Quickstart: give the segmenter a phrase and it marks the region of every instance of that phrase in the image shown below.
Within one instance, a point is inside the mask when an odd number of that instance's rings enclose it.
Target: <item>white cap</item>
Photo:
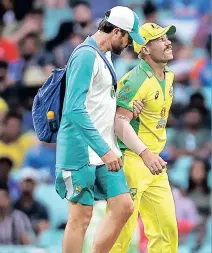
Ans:
[[[110,23],[128,32],[134,41],[139,44],[142,45],[145,41],[141,35],[139,33],[139,19],[136,13],[127,7],[120,6],[116,6],[110,10],[110,13],[109,17],[105,17],[106,20]]]
[[[30,179],[36,182],[39,182],[39,175],[37,170],[31,167],[27,167],[23,168],[21,172],[20,179],[21,181],[25,180]]]

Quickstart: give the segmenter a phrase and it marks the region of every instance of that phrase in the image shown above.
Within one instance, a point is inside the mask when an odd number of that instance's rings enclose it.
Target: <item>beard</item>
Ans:
[[[112,53],[117,54],[115,55],[120,55],[124,49],[123,47],[119,46],[112,46]]]

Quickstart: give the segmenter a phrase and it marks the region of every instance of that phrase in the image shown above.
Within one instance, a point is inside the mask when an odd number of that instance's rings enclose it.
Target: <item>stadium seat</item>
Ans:
[[[208,220],[206,232],[206,236],[205,236],[203,244],[197,253],[211,253],[212,236],[212,219],[211,216],[209,220]]]
[[[173,184],[180,187],[181,188],[187,188],[188,184],[189,170],[192,164],[193,158],[188,156],[185,156],[181,157],[176,161],[171,170],[169,170],[169,178],[172,184]]]
[[[60,24],[66,21],[71,21],[72,19],[72,13],[70,9],[68,8],[63,8],[65,9],[59,8],[61,9],[46,9],[45,11],[44,22],[45,40],[49,40],[55,37],[56,36],[60,26]]]
[[[51,227],[54,228],[67,221],[68,213],[68,203],[66,200],[62,200],[56,192],[53,184],[41,184],[36,188],[35,193],[35,198],[47,207],[49,212],[50,220]]]
[[[186,245],[180,245],[178,249],[178,253],[193,253],[190,247]]]
[[[56,247],[61,248],[62,244],[62,240],[64,232],[64,230],[54,229],[50,229],[43,231],[40,235],[38,239],[38,244],[37,242],[38,247],[46,248],[51,247]],[[52,249],[53,251],[53,248]]]

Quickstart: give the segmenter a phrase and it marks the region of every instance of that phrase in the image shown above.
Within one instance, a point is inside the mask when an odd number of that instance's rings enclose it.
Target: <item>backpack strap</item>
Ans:
[[[112,66],[108,60],[105,56],[101,51],[102,50],[98,50],[100,49],[92,45],[88,44],[83,44],[79,46],[72,52],[72,54],[70,58],[71,59],[75,52],[79,49],[85,47],[89,47],[93,49],[98,52],[98,53],[105,63],[108,68],[110,72],[112,77],[114,89],[115,88],[117,87],[117,79],[116,74],[113,67]],[[66,67],[66,69],[68,65],[67,63]]]
[[[106,57],[98,48],[91,45],[88,45],[91,47],[98,52],[98,53],[104,61],[108,68],[111,74],[113,81],[113,85],[116,86],[117,86],[117,79],[116,74],[112,66]]]

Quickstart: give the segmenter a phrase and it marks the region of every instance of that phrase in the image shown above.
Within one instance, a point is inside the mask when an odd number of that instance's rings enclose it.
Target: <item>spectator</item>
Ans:
[[[189,180],[188,189],[188,196],[193,200],[197,207],[199,213],[203,218],[204,216],[208,217],[210,213],[210,189],[207,183],[208,173],[209,173],[210,165],[205,161],[201,159],[197,158],[194,161],[192,166],[190,170]]]
[[[211,87],[212,77],[211,71],[210,70],[212,69],[211,50],[211,34],[207,39],[206,48],[207,56],[203,58],[197,60],[193,68],[192,69],[190,76],[192,81],[192,83],[195,89],[198,89],[202,87]]]
[[[61,24],[59,31],[55,38],[50,41],[46,43],[46,48],[48,60],[50,62],[57,67],[65,66],[69,58],[75,47],[79,45],[84,39],[84,38],[76,29],[73,22],[65,22]]]
[[[14,164],[14,168],[20,168],[21,165],[26,152],[34,143],[34,138],[35,137],[30,134],[22,134],[21,130],[21,126],[22,118],[18,113],[10,112],[6,117],[4,124],[3,134],[0,139],[0,153],[1,157],[3,155],[8,157],[12,160]]]
[[[211,34],[209,37],[208,35],[207,45],[206,45],[208,56],[206,61],[204,65],[200,71],[200,75],[199,77],[201,86],[204,87],[210,87],[211,89],[212,75],[211,71],[212,67],[211,50],[211,42],[212,44],[211,38]]]
[[[50,144],[41,142],[39,145],[36,145],[29,149],[25,156],[23,163],[23,167],[32,167],[38,170],[46,170],[47,174],[51,177],[51,181],[54,181],[55,177],[55,173],[56,153],[56,149],[55,144]]]
[[[76,1],[74,5],[73,6],[73,19],[76,23],[77,27],[76,30],[81,34],[84,36],[89,36],[87,35],[93,34],[96,29],[95,25],[92,19],[92,14],[90,4],[86,1]]]
[[[201,114],[203,119],[202,124],[204,127],[210,129],[211,123],[210,111],[207,107],[206,105],[204,96],[199,92],[196,92],[191,95],[189,103],[187,107],[189,108],[193,108],[199,110]]]
[[[24,18],[24,20],[20,22],[16,22],[15,24],[9,25],[4,29],[4,33],[5,37],[9,38],[13,41],[19,44],[29,33],[35,33],[41,35],[43,31],[43,10],[38,8],[32,8],[26,15]]]
[[[33,234],[31,225],[30,221],[26,215],[23,212],[13,209],[11,205],[11,201],[9,195],[9,191],[7,186],[6,183],[0,183],[0,244],[7,245],[27,245],[31,243],[32,243],[32,238],[31,238]]]
[[[14,42],[8,38],[2,36],[3,23],[0,20],[0,60],[5,60],[6,62],[10,62],[15,61],[19,59],[19,52],[18,45]]]
[[[211,13],[204,15],[201,19],[198,26],[196,33],[193,39],[193,44],[195,48],[205,48],[208,36],[210,35],[211,31]]]
[[[44,63],[42,62],[43,56],[41,50],[41,42],[38,34],[34,33],[29,33],[24,37],[20,43],[20,53],[21,55],[20,60],[12,63],[10,65],[9,71],[10,75],[15,82],[19,82],[23,83],[23,77],[24,73],[28,70],[29,67],[38,65]]]
[[[7,104],[5,100],[4,99],[0,97],[0,137],[2,133],[3,123],[6,116],[6,113],[7,115],[9,109]]]
[[[4,61],[5,60],[0,60],[0,95],[3,96],[3,93],[10,87],[10,83],[8,81],[8,74],[7,76],[8,70],[8,62]]]
[[[192,199],[189,198],[186,194],[186,193],[185,189],[181,189],[173,188],[173,196],[175,201],[176,209],[176,215],[178,224],[179,234],[179,239],[180,243],[185,243],[187,238],[188,238],[189,233],[190,233],[196,229],[200,222],[200,218],[195,204]]]
[[[157,23],[158,25],[157,16],[158,12],[157,7],[151,0],[147,0],[142,7],[143,12],[144,16],[144,23]]]
[[[20,184],[21,188],[21,193],[20,197],[14,204],[14,208],[21,211],[27,215],[30,220],[34,230],[37,234],[41,233],[41,232],[49,227],[48,214],[46,207],[45,207],[37,201],[35,200],[33,196],[34,190],[39,180],[38,173],[37,171],[31,168],[24,168],[22,172],[21,173],[21,180]]]
[[[186,112],[184,113],[183,118],[183,124],[182,129],[176,131],[176,135],[173,139],[172,144],[173,155],[177,158],[181,156],[189,155],[192,156],[200,156],[203,158],[208,158],[210,153],[210,131],[203,126],[202,123],[202,115],[201,115],[199,110],[191,108],[188,108]]]
[[[9,188],[9,192],[11,200],[15,200],[19,197],[20,193],[20,188],[18,182],[11,177],[11,172],[13,167],[13,163],[11,159],[5,156],[1,156],[0,159],[0,182],[2,182],[7,183]]]
[[[18,87],[15,86],[13,81],[9,78],[8,67],[8,63],[5,61],[0,60],[0,97],[1,97],[10,105],[15,103],[19,103],[19,91]]]
[[[46,41],[51,39],[55,37],[58,31],[60,26],[63,22],[67,22],[72,20],[72,11],[69,7],[68,4],[68,0],[41,0],[43,3],[40,4],[40,6],[44,6],[45,10],[44,23],[44,40]]]

